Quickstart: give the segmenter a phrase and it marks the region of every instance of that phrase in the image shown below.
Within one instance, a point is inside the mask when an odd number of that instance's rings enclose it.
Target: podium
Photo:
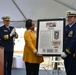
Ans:
[[[4,75],[4,48],[2,47],[0,47],[0,75]]]

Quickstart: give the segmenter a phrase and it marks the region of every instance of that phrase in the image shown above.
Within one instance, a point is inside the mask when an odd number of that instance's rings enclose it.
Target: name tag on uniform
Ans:
[[[8,30],[4,30],[4,32],[8,32]]]

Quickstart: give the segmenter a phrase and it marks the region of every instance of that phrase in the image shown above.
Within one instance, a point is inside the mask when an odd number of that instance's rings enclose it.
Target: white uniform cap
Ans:
[[[1,18],[4,20],[10,20],[10,17],[9,16],[5,16]]]
[[[76,17],[76,11],[72,10],[68,10],[67,13],[67,17]]]

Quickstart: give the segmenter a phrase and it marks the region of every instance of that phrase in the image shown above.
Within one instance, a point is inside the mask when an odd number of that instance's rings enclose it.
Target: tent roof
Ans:
[[[62,17],[66,17],[66,16],[65,12],[70,9],[71,8],[69,8],[65,6],[60,4],[53,0],[14,0],[21,10],[27,19],[31,18],[31,19],[35,20],[40,19],[46,19],[53,18]],[[21,21],[25,20],[25,19],[19,11],[12,1],[13,0],[0,0],[0,10],[1,8],[0,15],[0,19],[2,16],[6,16],[7,15],[11,17],[11,20],[17,21]]]

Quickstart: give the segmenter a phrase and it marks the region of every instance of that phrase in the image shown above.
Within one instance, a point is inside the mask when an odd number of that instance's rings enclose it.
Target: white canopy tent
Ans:
[[[21,21],[25,20],[25,16],[27,19],[30,18],[34,20],[41,19],[55,18],[62,17],[66,17],[66,11],[70,9],[70,8],[59,3],[55,0],[0,0],[0,19],[2,16],[6,16],[6,15],[10,16],[12,21]],[[19,9],[15,6],[17,5],[19,8]],[[63,3],[64,0],[63,1],[61,0]],[[15,1],[16,5],[14,3]],[[21,12],[19,10],[20,8]],[[67,0],[69,1],[71,0]],[[23,12],[23,16],[22,14]]]
[[[5,16],[9,16],[11,17],[11,21],[14,21],[10,24],[18,28],[24,28],[25,22],[23,21],[30,18],[33,19],[35,22],[39,19],[46,19],[57,18],[61,18],[59,17],[64,18],[66,17],[66,11],[71,9],[76,10],[75,6],[76,8],[75,2],[76,4],[75,0],[0,0],[0,21],[2,21],[1,17]],[[17,29],[17,32],[21,32],[18,34],[20,34],[18,39],[15,41],[16,43],[14,50],[16,51],[19,50],[17,51],[21,50],[20,51],[22,50],[23,51],[24,44],[23,40],[24,42],[23,36],[23,32],[24,34],[25,29]],[[0,22],[0,25],[2,25],[2,22]],[[72,6],[71,4],[72,2]],[[20,46],[22,47],[19,47]]]

